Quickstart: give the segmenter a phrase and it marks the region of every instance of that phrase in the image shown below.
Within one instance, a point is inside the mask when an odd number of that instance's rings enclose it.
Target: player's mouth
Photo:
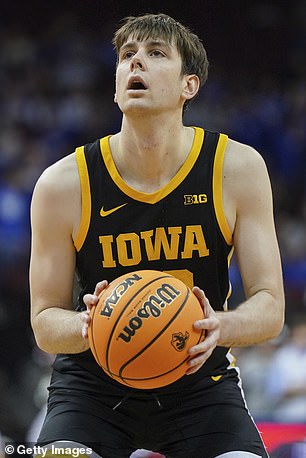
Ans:
[[[137,76],[134,76],[129,79],[127,89],[129,91],[140,91],[147,90],[147,87],[145,83],[141,77]]]

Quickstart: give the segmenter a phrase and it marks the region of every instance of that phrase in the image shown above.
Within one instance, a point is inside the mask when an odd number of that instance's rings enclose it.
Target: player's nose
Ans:
[[[130,62],[131,71],[132,71],[136,68],[138,68],[142,70],[144,69],[144,64],[143,59],[140,53],[138,52],[134,54]]]

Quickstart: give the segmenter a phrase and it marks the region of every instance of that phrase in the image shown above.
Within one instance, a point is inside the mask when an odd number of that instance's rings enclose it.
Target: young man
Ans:
[[[230,346],[247,346],[278,336],[283,324],[284,300],[280,259],[274,226],[270,184],[265,165],[259,154],[250,147],[231,140],[225,135],[184,126],[181,119],[184,106],[197,95],[199,88],[206,81],[208,64],[205,50],[197,36],[167,15],[150,15],[131,17],[116,31],[114,42],[118,57],[116,72],[116,100],[123,114],[121,132],[80,148],[45,171],[36,185],[32,205],[33,240],[30,272],[33,328],[39,346],[47,352],[57,353],[51,384],[47,416],[37,443],[44,444],[66,441],[88,447],[104,458],[127,457],[137,448],[147,448],[173,458],[267,457],[266,451],[244,401],[238,373],[229,351]],[[110,379],[95,362],[89,349],[87,334],[90,308],[96,304],[99,292],[113,279],[124,273],[140,269],[168,270],[192,286],[203,308],[205,318],[193,326],[205,330],[205,340],[190,350],[189,372],[175,383],[160,389],[147,391],[130,389]],[[235,247],[247,299],[231,311],[227,310],[227,299],[230,293],[227,263]],[[75,270],[82,290],[78,307],[73,306],[72,292]]]

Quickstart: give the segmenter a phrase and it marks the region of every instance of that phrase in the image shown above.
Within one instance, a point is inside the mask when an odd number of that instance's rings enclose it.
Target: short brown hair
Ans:
[[[168,15],[160,13],[161,14],[147,14],[140,16],[129,16],[124,19],[122,24],[115,33],[113,43],[115,49],[118,57],[120,49],[130,36],[134,37],[138,40],[145,40],[149,38],[156,39],[162,39],[167,42],[175,45],[182,59],[182,75],[195,74],[199,77],[200,82],[200,86],[203,86],[207,80],[209,64],[206,51],[199,37],[188,28]]]

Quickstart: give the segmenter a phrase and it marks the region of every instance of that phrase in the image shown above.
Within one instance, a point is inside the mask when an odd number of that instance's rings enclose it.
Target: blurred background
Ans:
[[[198,34],[206,47],[210,62],[210,72],[208,82],[185,115],[185,123],[224,132],[236,140],[250,144],[262,154],[268,166],[273,187],[276,223],[283,264],[286,298],[286,326],[281,336],[274,341],[251,348],[233,350],[241,369],[247,401],[256,421],[265,424],[306,425],[306,0],[207,0],[179,1],[61,0],[46,1],[34,0],[2,0],[0,10],[0,349],[0,433],[16,441],[32,439],[37,417],[44,407],[52,357],[41,352],[36,348],[29,322],[29,299],[28,272],[30,245],[29,207],[34,184],[41,173],[47,166],[73,151],[75,147],[120,129],[121,114],[113,102],[115,57],[111,42],[115,27],[124,16],[150,12],[164,12],[183,22]],[[237,268],[234,260],[230,269],[234,290],[231,302],[236,303],[244,297]]]

